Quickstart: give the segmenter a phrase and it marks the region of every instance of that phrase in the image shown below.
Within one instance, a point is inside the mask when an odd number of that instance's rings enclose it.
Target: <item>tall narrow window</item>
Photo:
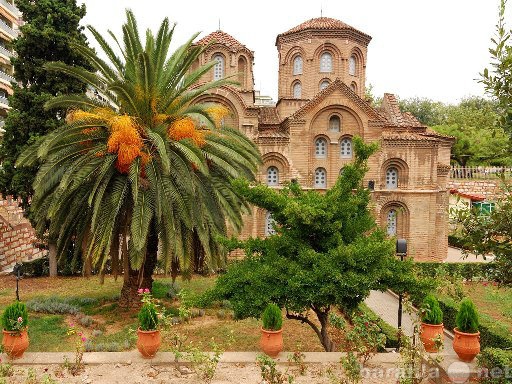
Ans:
[[[327,141],[323,138],[319,138],[315,140],[315,157],[318,158],[326,158],[327,152]]]
[[[276,234],[275,227],[275,221],[273,218],[271,213],[269,212],[267,212],[265,222],[265,236],[270,236]]]
[[[341,127],[341,120],[339,116],[335,115],[334,115],[330,117],[329,122],[329,129],[330,131],[339,132]]]
[[[349,59],[349,74],[355,76],[356,74],[356,59],[355,55],[352,55]]]
[[[279,175],[278,168],[274,166],[272,166],[267,169],[267,185],[272,186],[277,186],[279,183]]]
[[[340,145],[340,156],[343,158],[351,158],[352,156],[352,142],[350,138],[345,138],[341,140]]]
[[[293,97],[296,99],[300,99],[301,97],[301,88],[302,90],[301,83],[299,82],[295,82],[293,86]]]
[[[329,52],[325,52],[321,55],[320,62],[320,72],[332,72],[332,56]]]
[[[386,170],[386,189],[397,189],[398,185],[398,172],[397,168],[393,167],[391,167]]]
[[[238,61],[238,82],[240,83],[240,87],[243,89],[247,88],[246,87],[246,61],[244,57],[242,56],[241,55]]]
[[[222,55],[218,54],[213,57],[213,60],[217,62],[214,66],[214,80],[219,80],[223,78],[224,76],[224,58]]]
[[[388,236],[396,236],[397,232],[397,213],[395,209],[390,209],[387,215],[387,224],[386,229]]]
[[[323,80],[320,84],[320,91],[321,91],[328,87],[330,83],[329,82],[328,80]]]
[[[317,188],[326,188],[327,184],[326,177],[326,172],[324,168],[317,168],[315,171],[314,187]]]
[[[293,75],[297,75],[302,74],[303,70],[303,61],[301,56],[297,56],[294,58],[293,67]]]
[[[351,90],[355,93],[357,93],[357,86],[355,82],[352,82],[350,86]]]

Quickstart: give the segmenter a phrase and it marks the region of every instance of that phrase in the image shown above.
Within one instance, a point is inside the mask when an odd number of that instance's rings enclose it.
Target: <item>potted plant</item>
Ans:
[[[435,296],[429,294],[424,299],[421,310],[421,329],[420,336],[426,352],[432,353],[438,351],[444,340],[443,314],[438,301]]]
[[[453,348],[460,360],[467,362],[471,362],[480,351],[480,333],[478,330],[479,325],[478,316],[475,306],[471,300],[467,298],[462,300],[456,319],[456,323],[457,327],[454,329],[455,335],[453,342]]]
[[[161,345],[161,335],[158,329],[158,322],[159,322],[156,304],[152,298],[150,291],[146,288],[137,290],[141,296],[142,305],[138,313],[139,327],[137,331],[138,338],[137,341],[137,348],[144,358],[153,358]]]
[[[16,359],[21,357],[29,345],[29,341],[27,329],[28,325],[28,312],[25,304],[19,301],[16,301],[6,307],[2,315],[3,335],[2,343],[4,352],[12,359]]]
[[[272,303],[267,305],[262,315],[262,323],[260,345],[264,353],[273,358],[275,358],[283,350],[282,325],[282,313],[280,308],[275,304]]]

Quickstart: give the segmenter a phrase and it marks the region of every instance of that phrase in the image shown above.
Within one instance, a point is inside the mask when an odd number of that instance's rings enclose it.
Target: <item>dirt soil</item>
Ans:
[[[103,364],[86,366],[84,371],[78,375],[74,376],[69,373],[61,366],[54,365],[50,366],[15,366],[13,375],[6,378],[8,384],[41,383],[96,384],[144,384],[149,383],[166,384],[170,383],[187,384],[206,383],[207,381],[201,380],[196,373],[190,369],[182,368],[181,373],[172,365],[162,365],[138,364]],[[233,384],[246,383],[263,384],[260,374],[260,368],[255,364],[234,364],[220,363],[211,384]],[[329,384],[341,382],[342,376],[338,366],[331,364],[308,364],[308,369],[304,375],[300,375],[296,368],[289,368],[288,373],[294,376],[294,383],[301,384]],[[362,384],[396,384],[396,378],[363,378]],[[280,364],[277,368],[284,373],[288,367]],[[339,380],[332,381],[329,371]],[[54,381],[45,380],[45,376],[51,377]],[[288,382],[287,378],[284,382]]]

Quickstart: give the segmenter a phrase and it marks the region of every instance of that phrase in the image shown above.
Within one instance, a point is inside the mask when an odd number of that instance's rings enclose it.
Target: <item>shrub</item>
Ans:
[[[480,374],[479,382],[489,384],[502,384],[509,382],[510,378],[504,377],[512,365],[512,351],[495,348],[484,348],[477,357],[479,367],[483,368]]]
[[[2,315],[2,325],[5,330],[10,331],[20,331],[25,329],[28,325],[28,312],[25,304],[19,301],[16,301],[6,307]]]
[[[461,302],[458,314],[457,313],[456,321],[457,327],[460,332],[470,333],[474,333],[478,332],[479,323],[478,320],[478,314],[475,306],[469,298],[464,298]]]
[[[158,317],[156,305],[153,301],[148,288],[144,289],[144,290],[140,289],[138,293],[142,295],[142,306],[138,314],[139,328],[144,331],[149,331],[156,330],[158,326]]]
[[[422,305],[421,316],[422,322],[427,324],[438,325],[443,323],[443,313],[439,305],[439,303],[435,296],[430,294],[425,297]]]
[[[282,315],[281,310],[276,304],[272,303],[267,305],[262,315],[263,328],[264,330],[275,331],[282,329]]]

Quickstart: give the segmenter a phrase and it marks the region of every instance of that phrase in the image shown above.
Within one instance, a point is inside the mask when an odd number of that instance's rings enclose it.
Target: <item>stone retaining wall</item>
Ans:
[[[503,195],[502,183],[501,180],[455,180],[451,179],[448,184],[450,189],[456,189],[460,192],[465,193],[483,196],[488,200],[495,200]]]

